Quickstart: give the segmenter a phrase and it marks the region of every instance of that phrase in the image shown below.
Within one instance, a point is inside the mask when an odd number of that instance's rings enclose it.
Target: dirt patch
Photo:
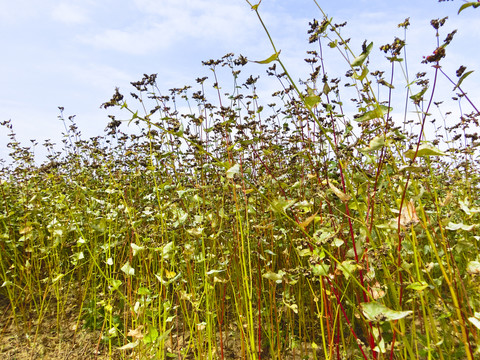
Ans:
[[[28,313],[23,309],[15,317],[8,300],[0,295],[0,353],[3,360],[45,359],[54,360],[65,360],[96,359],[100,360],[135,359],[156,359],[155,351],[149,352],[146,348],[123,351],[118,349],[119,345],[110,347],[101,341],[102,333],[98,330],[94,331],[82,328],[83,321],[79,319],[79,310],[73,299],[63,306],[62,315],[57,317],[57,305],[55,301],[50,301],[41,318],[33,310]],[[195,344],[188,331],[177,331],[173,330],[165,344],[165,350],[168,358],[185,360],[196,358],[195,353],[205,353],[208,346]],[[246,355],[239,336],[239,330],[232,324],[223,333],[223,359],[244,359]],[[313,358],[312,350],[309,344],[300,344],[304,351],[296,350],[294,356],[291,350],[281,356],[282,360],[300,359],[307,353]],[[216,359],[221,359],[220,340],[220,334],[218,332],[216,338],[217,345],[212,349],[212,353]],[[269,350],[266,348],[261,351],[261,359],[267,359],[278,358],[278,354],[272,357]],[[142,356],[137,356],[139,349]],[[317,349],[317,359],[320,354]]]
[[[107,346],[99,341],[101,337],[100,331],[93,331],[82,329],[75,330],[78,326],[78,308],[74,305],[70,305],[61,316],[57,317],[56,307],[54,303],[49,304],[41,319],[32,311],[20,313],[15,317],[7,298],[3,297],[0,301],[0,354],[2,354],[2,360],[45,359],[57,360],[64,359],[72,360],[83,359],[117,359],[121,357],[117,349],[110,352]]]

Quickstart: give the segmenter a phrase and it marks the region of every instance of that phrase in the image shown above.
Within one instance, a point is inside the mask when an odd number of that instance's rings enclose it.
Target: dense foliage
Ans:
[[[0,227],[0,296],[8,299],[8,309],[20,325],[34,313],[41,319],[48,303],[55,303],[59,318],[66,307],[76,304],[78,329],[100,330],[114,357],[142,356],[221,359],[237,356],[250,359],[271,358],[462,359],[478,357],[480,318],[479,193],[478,111],[474,104],[454,124],[448,116],[438,126],[429,112],[442,104],[434,101],[437,76],[448,76],[441,69],[453,32],[423,62],[435,68],[432,82],[421,72],[408,85],[406,97],[418,119],[393,122],[392,76],[402,68],[404,41],[398,38],[381,47],[391,66],[391,77],[370,69],[368,59],[374,45],[364,43],[360,55],[354,56],[347,40],[342,38],[340,26],[326,17],[310,23],[309,42],[318,48],[307,53],[312,72],[299,86],[292,80],[273,42],[274,54],[264,62],[268,75],[277,78],[281,89],[273,94],[275,102],[262,104],[256,89],[260,78],[242,75],[247,58],[231,54],[203,63],[213,71],[213,80],[198,78],[196,88],[181,87],[163,96],[152,74],[134,83],[129,99],[117,90],[111,100],[103,104],[106,109],[119,108],[140,131],[129,133],[119,116],[111,116],[104,135],[84,140],[72,117],[64,119],[66,130],[61,152],[47,140],[48,161],[37,167],[32,150],[17,143],[11,122],[2,123],[10,130],[12,164],[1,168]],[[356,93],[356,98],[344,100],[342,79],[330,77],[322,61],[327,51],[339,51],[346,60],[348,87]],[[461,67],[454,82],[457,100],[470,101],[460,85],[470,73]],[[224,93],[216,76],[227,71],[233,76],[232,92]],[[389,96],[384,100],[376,98],[373,83],[384,88]],[[431,21],[438,38],[445,19]],[[207,100],[212,84],[217,101]],[[353,107],[356,115],[350,117],[343,108]],[[429,122],[435,133],[430,136],[425,129]],[[251,6],[261,21],[258,4]],[[408,28],[408,18],[400,27]]]

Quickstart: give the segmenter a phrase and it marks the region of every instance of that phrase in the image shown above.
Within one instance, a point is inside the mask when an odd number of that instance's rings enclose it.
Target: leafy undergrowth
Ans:
[[[272,95],[276,102],[261,105],[255,76],[242,77],[241,69],[249,60],[229,54],[203,63],[212,70],[215,103],[206,100],[211,91],[207,77],[197,79],[197,91],[187,86],[162,95],[152,74],[134,83],[128,102],[119,90],[102,107],[119,109],[139,131],[133,134],[126,132],[121,121],[111,114],[105,134],[85,141],[72,118],[64,119],[66,130],[62,152],[47,140],[48,161],[37,167],[32,150],[17,143],[10,121],[2,124],[10,130],[13,163],[1,169],[1,260],[2,352],[12,357],[78,358],[287,359],[363,358],[368,359],[473,359],[478,353],[480,319],[479,192],[478,124],[478,111],[460,85],[470,73],[461,67],[454,82],[458,102],[463,98],[473,110],[454,121],[446,114],[443,127],[436,127],[432,114],[437,77],[446,75],[440,67],[454,32],[424,60],[425,67],[433,66],[432,84],[423,72],[407,83],[407,99],[417,120],[394,121],[392,90],[405,84],[392,84],[393,74],[402,69],[403,39],[381,47],[391,68],[390,77],[366,67],[374,45],[363,43],[361,55],[354,56],[338,25],[327,18],[312,21],[308,36],[317,49],[308,51],[312,71],[300,88],[290,76],[273,42],[274,54],[264,61],[268,75],[277,78],[281,88]],[[348,88],[344,87],[340,78],[331,78],[324,64],[326,49],[339,52],[346,59]],[[217,75],[227,69],[234,78],[230,94],[219,87]],[[371,84],[376,81],[388,95],[385,101],[377,98]],[[438,38],[445,19],[431,21]],[[352,89],[354,96],[348,100],[341,94]],[[261,21],[258,4],[251,6]],[[399,26],[408,29],[408,20]]]

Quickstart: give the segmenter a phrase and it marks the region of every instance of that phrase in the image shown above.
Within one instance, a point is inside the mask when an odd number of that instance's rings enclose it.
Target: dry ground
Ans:
[[[104,345],[99,343],[100,333],[81,329],[76,332],[78,317],[78,309],[74,306],[67,307],[63,316],[57,319],[55,308],[55,304],[50,304],[40,322],[36,314],[23,319],[21,315],[15,318],[8,300],[0,295],[0,348],[1,360],[47,359],[58,360],[97,359],[101,360],[108,359],[108,348]],[[119,358],[119,354],[114,351],[112,359]]]
[[[78,318],[78,306],[74,305],[74,300],[69,304],[65,305],[63,315],[57,319],[56,302],[50,302],[41,320],[32,310],[30,317],[23,320],[20,314],[15,321],[9,300],[0,294],[0,350],[1,360],[23,360],[30,359],[71,360],[90,359],[107,360],[128,359],[143,360],[129,351],[122,351],[113,346],[109,351],[108,345],[101,343],[101,332],[82,329],[82,323]],[[167,348],[173,359],[180,359],[185,360],[194,358],[192,351],[182,357],[182,348],[189,345],[192,349],[192,345],[188,340],[188,333],[172,334],[167,344]],[[224,338],[224,359],[243,359],[242,348],[236,331],[232,328]],[[303,359],[298,349],[295,355],[291,352],[281,357],[286,360]],[[272,359],[266,348],[262,353],[262,359]],[[216,353],[214,358],[221,359],[220,353]],[[151,357],[146,356],[147,359],[155,359],[155,355]],[[321,359],[317,350],[317,359]],[[310,352],[309,358],[314,358]],[[308,347],[304,345],[304,350]]]

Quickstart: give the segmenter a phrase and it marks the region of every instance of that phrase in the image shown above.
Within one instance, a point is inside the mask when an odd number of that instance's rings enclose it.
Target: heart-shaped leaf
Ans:
[[[374,322],[392,321],[401,319],[413,313],[413,311],[398,311],[390,309],[384,305],[380,303],[376,302],[371,302],[367,303],[362,303],[360,304],[362,312],[367,319],[368,320]]]

